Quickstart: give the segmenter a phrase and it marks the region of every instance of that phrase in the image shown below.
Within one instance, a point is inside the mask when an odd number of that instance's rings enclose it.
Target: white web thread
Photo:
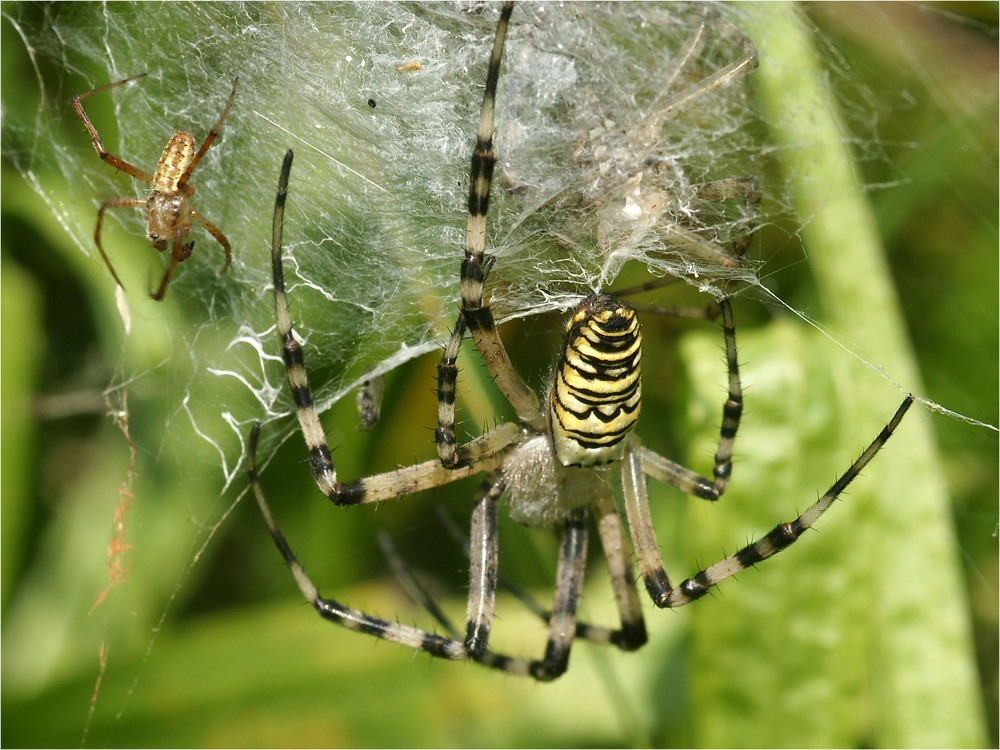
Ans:
[[[133,60],[143,29],[130,47],[115,43],[120,19],[106,10],[100,38],[109,60],[108,81],[150,66],[151,77],[87,100],[87,106],[113,152],[148,170],[172,128],[189,128],[200,139],[223,103],[230,78],[243,76],[230,120],[196,172],[193,204],[228,235],[234,246],[234,268],[223,278],[216,275],[220,254],[210,238],[198,234],[194,255],[179,270],[170,288],[187,306],[206,307],[217,299],[245,310],[246,319],[271,325],[265,288],[267,286],[266,239],[274,176],[266,166],[278,160],[288,134],[324,158],[309,160],[308,152],[299,154],[292,186],[285,249],[300,334],[328,360],[347,364],[317,386],[317,398],[326,405],[336,400],[370,368],[371,360],[384,362],[378,371],[431,349],[451,322],[463,218],[469,123],[474,121],[480,93],[475,74],[485,66],[482,49],[490,34],[492,19],[455,9],[438,9],[431,19],[443,25],[398,20],[399,13],[389,10],[357,9],[370,14],[358,28],[402,27],[415,35],[410,46],[421,51],[422,71],[397,72],[391,64],[408,45],[392,38],[384,49],[372,38],[370,60],[345,51],[331,73],[324,57],[325,81],[316,62],[297,58],[289,49],[259,50],[263,59],[273,60],[272,91],[294,91],[294,99],[287,103],[259,99],[268,89],[238,65],[216,72],[194,67],[156,70],[147,59]],[[569,308],[584,292],[606,285],[625,261],[639,256],[665,274],[700,273],[691,260],[657,257],[656,244],[617,249],[603,266],[588,269],[582,262],[591,251],[586,236],[567,234],[567,226],[547,230],[549,238],[515,220],[510,230],[502,230],[503,215],[517,209],[510,196],[496,195],[493,249],[498,258],[492,300],[501,320]],[[500,99],[506,110],[525,114],[515,122],[508,116],[497,125],[510,174],[530,174],[542,186],[531,203],[571,194],[583,171],[565,175],[579,133],[547,113],[539,123],[529,117],[537,108],[525,103],[539,90],[548,92],[548,101],[573,103],[576,80],[571,73],[585,64],[565,54],[554,84],[533,81],[524,74],[548,47],[586,51],[607,41],[588,38],[588,29],[576,19],[520,21],[530,37],[512,43]],[[64,175],[82,174],[88,185],[78,214],[61,200],[47,200],[82,250],[93,257],[91,196],[139,195],[146,188],[96,161],[79,124],[70,116],[66,140],[56,140],[52,156]],[[102,236],[115,265],[138,266],[140,274],[155,275],[161,265],[143,241],[139,210],[108,211]],[[702,117],[729,139],[738,128],[740,86],[724,94],[738,97],[735,106],[708,96]],[[286,21],[300,36],[313,32],[330,48],[339,49],[333,19],[318,18],[304,28],[296,12],[288,9]],[[705,127],[699,121],[689,135],[671,144],[693,170],[699,164],[697,139]],[[179,10],[164,8],[152,24],[177,29]],[[695,13],[671,32],[676,46],[689,33]],[[132,304],[141,304],[142,281],[127,281]],[[739,51],[730,43],[717,53],[718,64],[729,62]],[[551,259],[552,236],[562,243],[561,252],[571,253],[556,264]],[[231,366],[213,367],[212,354],[203,373],[240,372]],[[552,39],[554,29],[580,27],[574,39],[563,34]],[[245,25],[243,34],[263,34],[263,26]],[[369,92],[383,110],[366,111]],[[317,307],[310,290],[335,307]],[[701,269],[703,284],[710,286],[711,267]],[[234,410],[238,420],[249,423],[252,413]],[[427,91],[434,91],[440,103],[425,104]],[[749,155],[749,142],[728,149]],[[197,380],[191,383],[192,399],[202,390]],[[257,402],[265,404],[268,387],[257,393]],[[266,351],[275,346],[260,328]],[[605,82],[620,90],[628,83],[615,80]],[[457,35],[465,45],[445,48]],[[45,103],[54,106],[66,98],[60,94]],[[53,188],[39,185],[39,193],[49,197]],[[114,108],[114,123],[100,115]],[[421,320],[404,312],[419,307]],[[437,60],[424,49],[448,55]],[[420,260],[400,263],[405,253]],[[259,73],[269,69],[260,61],[254,67]],[[301,38],[302,50],[315,39]]]
[[[358,65],[352,79],[329,74],[329,57],[315,62],[296,58],[279,26],[268,30],[245,19],[234,27],[273,46],[225,70],[211,69],[208,54],[185,57],[194,68],[161,71],[161,82],[143,81],[86,102],[89,109],[114,109],[120,132],[111,151],[148,170],[172,128],[189,127],[199,139],[218,114],[233,74],[241,75],[241,89],[229,121],[192,180],[200,188],[194,204],[234,240],[234,268],[221,280],[217,275],[218,253],[208,237],[199,236],[195,252],[167,292],[209,314],[210,326],[237,326],[221,360],[207,352],[195,356],[210,377],[233,380],[252,395],[252,403],[218,410],[225,432],[205,428],[189,404],[204,388],[195,375],[180,402],[193,428],[219,452],[226,488],[239,476],[237,456],[243,451],[241,429],[260,416],[284,422],[269,434],[265,454],[293,434],[278,360],[268,291],[267,240],[277,163],[291,136],[325,158],[315,162],[300,152],[294,172],[286,229],[286,252],[298,330],[309,342],[309,361],[348,363],[316,386],[318,402],[324,410],[362,382],[372,345],[377,351],[376,375],[434,348],[454,316],[455,278],[461,243],[468,150],[494,16],[443,9],[413,47],[439,53],[408,54],[405,39],[383,38],[386,59],[426,58],[423,71],[440,70],[434,88],[457,98],[445,108],[412,116],[410,132],[439,138],[441,167],[403,197],[388,187],[435,165],[428,151],[416,162],[408,139],[378,137],[377,126],[359,139],[372,138],[363,153],[393,177],[376,179],[322,144],[363,127],[367,91],[385,112],[394,94],[404,95],[410,71],[374,77],[392,66]],[[554,163],[534,164],[530,157],[545,148],[552,126],[522,127],[537,93],[553,96],[576,85],[566,67],[552,66],[551,86],[525,77],[532,55],[552,46],[552,28],[567,47],[566,57],[602,51],[579,20],[543,22],[542,14],[521,9],[516,28],[534,39],[513,41],[502,75],[498,145],[537,134],[540,139],[523,147],[528,166],[506,163],[512,174],[539,174],[540,195],[558,197],[567,192]],[[614,268],[544,263],[551,236],[533,245],[516,234],[526,223],[509,220],[517,201],[498,186],[493,225],[497,289],[494,300],[503,320],[571,307],[584,291],[604,285]],[[83,252],[92,255],[93,200],[142,190],[98,161],[80,125],[62,110],[69,140],[53,139],[51,155],[66,179],[83,177],[83,208],[73,208],[28,167],[24,171]],[[742,96],[739,85],[709,99],[705,119],[719,129],[707,139],[703,122],[681,147],[685,163],[695,164],[723,142],[722,159],[740,165],[715,177],[764,172],[764,158],[743,141],[728,98]],[[93,86],[148,68],[141,42],[121,45],[127,23],[105,8],[100,54],[78,38],[66,46],[88,62],[106,61],[105,79],[84,78]],[[422,294],[409,292],[414,280],[393,253],[365,258],[364,276],[351,275],[345,291],[342,267],[326,262],[366,234],[380,218],[369,238],[407,240],[394,246],[429,254],[420,262]],[[105,241],[116,263],[160,270],[155,254],[143,245],[138,213],[115,215],[105,223]],[[399,9],[374,10],[358,27],[368,30],[416,30],[426,18],[399,19]],[[649,260],[660,273],[709,273],[687,258],[679,265],[655,259],[640,246],[622,257]],[[257,99],[267,90],[289,91],[312,104],[305,115]],[[294,28],[304,50],[315,39],[342,41],[320,18]],[[213,10],[162,8],[161,14],[201,13],[200,23],[212,25]],[[765,188],[773,214],[788,211],[788,198]],[[867,359],[825,332],[836,344],[889,381],[895,382]],[[583,248],[580,239],[550,226],[564,248]],[[216,296],[232,306],[225,317],[212,318]],[[228,508],[197,549],[197,559],[229,512]],[[975,425],[997,429],[925,401],[931,407]],[[369,300],[346,303],[369,280]],[[730,45],[712,61],[723,65],[736,53]],[[337,120],[345,101],[351,101],[353,119]],[[416,306],[432,310],[418,318],[399,310]],[[341,193],[342,204],[324,202],[322,195]],[[52,99],[64,104],[75,90],[65,90]],[[779,300],[782,305],[821,331],[817,324]],[[133,281],[128,290],[133,300],[143,289]],[[60,53],[68,73],[81,70]],[[286,8],[284,22],[291,24],[298,11]],[[243,161],[236,153],[254,151],[256,160]],[[676,31],[678,39],[690,30],[690,19]],[[244,74],[248,65],[267,85]],[[380,201],[358,181],[387,197]],[[178,94],[166,81],[182,81]],[[326,100],[330,93],[341,93],[337,103]],[[628,50],[638,60],[648,59],[642,52]],[[441,40],[463,39],[449,48]],[[357,311],[368,316],[359,328]],[[540,270],[552,275],[536,283]]]
[[[867,357],[856,345],[840,336],[835,336],[815,319],[789,305],[764,286],[757,287],[771,300],[814,329],[834,345],[902,393],[908,392],[906,386],[896,380],[882,367]],[[1000,427],[954,411],[930,399],[914,394],[915,400],[928,409],[968,425],[986,429],[995,432],[1000,432]]]

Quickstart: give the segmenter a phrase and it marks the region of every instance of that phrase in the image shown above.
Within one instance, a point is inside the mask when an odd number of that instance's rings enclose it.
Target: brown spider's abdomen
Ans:
[[[182,131],[176,131],[172,135],[164,149],[155,169],[153,177],[152,190],[169,194],[178,192],[180,179],[192,162],[195,152],[195,140],[192,134]]]
[[[181,188],[180,181],[193,160],[195,152],[195,140],[191,134],[183,131],[175,131],[169,140],[158,162],[154,172],[152,185],[145,207],[147,226],[147,235],[154,248],[164,252],[171,241],[183,245],[190,232],[190,211],[186,201],[194,191],[193,185]],[[190,245],[179,251],[178,260],[183,260],[190,255]]]
[[[624,440],[634,427],[640,413],[641,397],[640,367],[641,355],[640,325],[634,310],[613,296],[606,294],[596,294],[587,298],[577,309],[568,324],[562,352],[554,376],[549,399],[550,423],[554,450],[560,463],[565,466],[593,466],[620,460],[624,449]]]

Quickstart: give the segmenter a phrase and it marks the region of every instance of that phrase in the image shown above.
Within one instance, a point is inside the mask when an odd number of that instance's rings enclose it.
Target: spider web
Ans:
[[[286,272],[298,335],[305,339],[314,395],[323,410],[338,402],[374,372],[385,372],[438,348],[458,309],[458,270],[464,241],[468,163],[498,11],[478,4],[439,6],[304,4],[88,4],[46,5],[7,11],[30,54],[38,89],[35,102],[5,102],[4,153],[37,191],[98,276],[107,276],[92,242],[96,203],[114,195],[142,196],[145,189],[100,162],[68,103],[73,94],[148,69],[147,79],[87,99],[85,105],[110,151],[148,171],[174,128],[190,130],[200,140],[219,114],[235,76],[240,90],[222,133],[195,173],[193,205],[226,234],[233,246],[234,266],[220,277],[221,251],[198,227],[194,255],[178,269],[161,307],[144,300],[148,278],[157,279],[163,263],[147,246],[139,211],[108,214],[103,242],[128,287],[123,315],[136,329],[160,315],[170,320],[162,363],[124,372],[121,384],[151,381],[178,394],[168,421],[191,444],[215,454],[221,492],[240,483],[244,441],[251,422],[265,421],[265,455],[296,431],[284,378],[270,292],[270,224],[278,168],[286,148],[296,148],[285,227]],[[767,127],[752,102],[753,75],[713,93],[667,122],[663,141],[645,142],[635,135],[679,51],[705,17],[709,18],[708,42],[678,90],[740,58],[740,8],[630,5],[623,8],[546,4],[517,6],[501,73],[496,134],[499,160],[486,247],[498,259],[489,281],[493,305],[501,321],[568,309],[594,288],[613,288],[619,273],[637,267],[649,277],[674,276],[707,293],[734,279],[751,293],[773,299],[761,282],[779,271],[753,251],[741,270],[728,270],[665,242],[657,232],[633,232],[624,206],[601,204],[623,177],[601,171],[602,154],[619,166],[654,156],[664,163],[655,188],[674,203],[662,221],[684,224],[724,247],[752,227],[792,240],[812,217],[797,210],[774,164],[776,146],[763,137]],[[860,91],[845,115],[872,135],[851,140],[858,161],[891,164],[877,119],[887,105]],[[747,174],[762,182],[764,202],[755,213],[732,201],[710,207],[695,201],[692,185]],[[851,81],[847,63],[832,57],[833,83]],[[221,512],[198,509],[198,519],[211,530]]]
[[[286,264],[299,334],[308,342],[317,401],[326,409],[371,373],[384,372],[439,345],[457,311],[457,276],[464,240],[467,169],[497,11],[468,5],[398,8],[382,5],[188,7],[166,4],[141,10],[116,5],[45,8],[39,27],[22,31],[31,41],[42,95],[33,115],[9,123],[23,144],[12,153],[17,165],[46,200],[82,252],[93,259],[93,201],[120,194],[142,196],[146,188],[99,163],[66,102],[74,92],[149,69],[150,77],[84,102],[111,152],[149,170],[172,128],[187,129],[200,139],[221,110],[232,78],[240,77],[239,93],[220,137],[195,172],[193,205],[226,233],[233,246],[234,267],[220,277],[221,252],[197,227],[194,255],[180,267],[168,290],[191,324],[173,332],[175,357],[191,357],[182,405],[195,431],[219,450],[227,484],[234,478],[248,424],[289,416],[269,295],[269,236],[277,169],[286,148],[296,148],[285,233]],[[761,174],[767,168],[749,125],[754,118],[742,80],[704,98],[671,123],[669,139],[631,142],[655,90],[676,60],[659,50],[679,49],[706,15],[702,8],[603,10],[587,19],[578,7],[542,6],[518,9],[501,77],[497,134],[500,161],[487,247],[498,258],[490,286],[498,320],[570,308],[588,291],[610,287],[625,262],[638,258],[657,275],[675,275],[711,292],[724,277],[754,284],[753,265],[730,271],[668,244],[653,231],[628,228],[624,204],[593,208],[625,179],[602,165],[658,158],[665,164],[655,188],[673,203],[661,224],[689,219],[702,236],[725,247],[750,226],[749,210],[722,205],[706,220],[693,203],[692,186],[722,178]],[[156,276],[161,262],[142,245],[141,211],[110,211],[102,235],[113,261],[128,280],[125,303],[132,311],[143,308],[143,276]],[[707,48],[679,82],[678,92],[740,57],[739,32],[714,9]],[[150,64],[149,49],[175,49],[184,65]],[[788,200],[771,191],[765,210],[785,214]],[[182,30],[209,29],[192,37]]]

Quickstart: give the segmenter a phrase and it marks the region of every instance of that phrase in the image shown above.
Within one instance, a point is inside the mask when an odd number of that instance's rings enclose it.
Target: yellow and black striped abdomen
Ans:
[[[592,466],[619,460],[622,456],[625,438],[634,427],[640,413],[641,395],[640,373],[641,345],[640,325],[634,310],[609,294],[597,294],[589,297],[579,306],[569,322],[561,356],[553,380],[549,401],[551,432],[556,456],[563,466]]]

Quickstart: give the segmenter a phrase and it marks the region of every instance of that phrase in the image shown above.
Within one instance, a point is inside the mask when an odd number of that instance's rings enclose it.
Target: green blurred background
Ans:
[[[568,675],[555,686],[538,686],[469,665],[448,664],[329,627],[302,605],[238,479],[223,493],[214,456],[176,418],[177,382],[161,325],[199,325],[168,298],[163,322],[142,320],[146,357],[126,360],[106,269],[81,255],[12,163],[22,144],[5,129],[2,181],[3,746],[135,745],[194,746],[493,746],[997,744],[997,432],[917,408],[900,433],[919,422],[934,431],[950,496],[947,563],[960,563],[962,589],[944,593],[929,585],[905,632],[926,635],[918,648],[954,655],[954,670],[976,669],[972,690],[939,707],[961,731],[922,736],[893,724],[921,725],[920,715],[881,702],[878,689],[856,677],[876,671],[877,652],[855,654],[870,665],[840,672],[816,623],[849,630],[857,581],[868,578],[862,547],[881,544],[878,515],[861,528],[847,524],[860,488],[801,547],[726,586],[720,595],[675,614],[646,610],[653,643],[634,656],[579,645]],[[997,49],[995,4],[954,4],[940,7],[807,5],[823,54],[852,72],[836,96],[857,122],[866,103],[905,94],[913,106],[878,111],[883,158],[857,164],[873,210],[927,398],[970,418],[997,424]],[[711,535],[694,547],[708,516],[673,496],[656,510],[660,541],[677,577],[810,503],[887,419],[900,395],[884,387],[877,413],[846,412],[848,357],[746,299],[737,306],[744,363],[774,377],[751,386],[736,481],[744,487],[711,510]],[[432,515],[433,498],[388,504],[374,513],[333,511],[315,493],[297,440],[291,440],[262,475],[287,534],[326,592],[371,612],[427,623],[394,584],[373,535],[384,527],[460,619],[464,562]],[[652,386],[644,423],[677,425],[666,448],[701,467],[722,396],[710,373],[719,367],[717,332],[692,331],[661,356],[674,382]],[[352,477],[385,467],[385,457],[429,457],[434,356],[410,363],[390,375],[381,425],[371,434],[342,429],[337,459]],[[763,231],[753,249],[781,271],[766,283],[784,302],[824,320],[838,317],[783,227]],[[506,525],[501,550],[504,573],[546,601],[553,566],[551,541]],[[17,31],[3,19],[3,111],[29,106],[34,84]],[[509,602],[495,627],[499,644],[515,653],[538,653],[543,629]],[[130,438],[137,450],[130,500],[118,490],[129,473],[129,445],[112,419],[102,390],[127,376]],[[94,607],[107,583],[117,512],[125,511],[125,579]],[[601,566],[595,562],[583,610],[588,618],[609,621]],[[470,411],[489,419],[502,408],[469,364]],[[741,496],[757,504],[755,526],[730,525]],[[325,418],[328,425],[354,424],[354,406],[346,398]],[[950,675],[900,671],[898,682],[949,684]],[[558,336],[552,325],[527,323],[507,338]],[[754,436],[771,441],[779,455],[753,463]],[[440,498],[466,513],[468,486]],[[895,55],[886,35],[907,39],[912,58]],[[972,642],[955,636],[950,617],[971,625]],[[906,490],[889,500],[898,515],[908,512]],[[859,422],[831,428],[840,408]],[[686,328],[646,324],[665,338]],[[881,456],[859,482],[877,482]],[[899,588],[920,584],[926,571],[918,568]],[[855,270],[845,262],[839,270],[849,286]],[[946,611],[941,602],[961,601],[962,612]],[[137,237],[134,252],[153,256]],[[512,352],[530,365],[533,352]]]

